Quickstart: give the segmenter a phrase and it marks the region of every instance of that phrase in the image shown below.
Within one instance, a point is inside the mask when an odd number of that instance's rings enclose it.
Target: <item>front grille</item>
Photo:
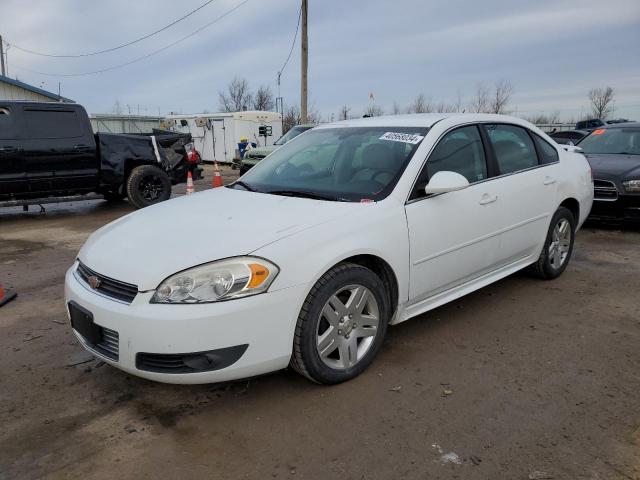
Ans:
[[[194,373],[212,371],[225,368],[233,364],[244,354],[248,347],[248,343],[209,351],[177,354],[138,353],[136,356],[136,368],[140,370],[159,373],[168,374]]]
[[[161,354],[139,353],[136,359],[136,367],[141,370],[162,373],[189,373],[194,371],[184,363],[183,355],[179,354],[175,355],[167,354]]]
[[[119,335],[116,331],[102,327],[102,331],[103,337],[102,341],[97,344],[95,348],[101,349],[105,355],[118,361],[119,349]]]
[[[91,289],[108,297],[128,304],[132,302],[138,292],[138,286],[122,282],[102,275],[92,270],[79,261],[76,271],[78,275]],[[89,281],[89,277],[96,277],[98,281],[97,287],[92,287]]]
[[[614,182],[606,180],[602,180],[594,179],[594,200],[609,201],[613,201],[617,200],[618,196],[618,191],[616,186]]]
[[[118,332],[107,328],[98,326],[100,333],[100,341],[94,343],[79,332],[75,331],[81,338],[84,344],[91,350],[114,361],[119,361],[119,336]]]

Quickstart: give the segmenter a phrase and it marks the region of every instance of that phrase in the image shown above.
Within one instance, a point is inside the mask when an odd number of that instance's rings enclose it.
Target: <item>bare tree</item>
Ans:
[[[408,113],[429,113],[434,111],[434,108],[431,99],[427,99],[423,93],[418,94],[408,109]]]
[[[482,83],[479,83],[477,86],[475,99],[473,98],[470,106],[470,110],[475,113],[485,113],[488,111],[490,100],[490,96],[488,88]]]
[[[339,113],[338,114],[338,120],[346,120],[350,118],[350,114],[351,108],[346,105],[343,105],[340,109]]]
[[[275,103],[274,97],[270,87],[266,85],[263,85],[258,88],[253,98],[253,109],[261,111],[270,111],[274,109]]]
[[[555,111],[548,114],[544,113],[540,113],[535,115],[523,117],[526,120],[536,125],[544,125],[560,123],[560,119],[559,112]],[[575,123],[574,121],[569,123]]]
[[[502,114],[507,113],[506,108],[510,100],[513,89],[512,83],[506,80],[501,80],[497,82],[496,81],[494,93],[489,105],[489,113]]]
[[[220,91],[219,96],[220,110],[226,112],[243,111],[248,109],[251,105],[253,96],[250,90],[248,80],[235,77],[228,86],[226,91]]]
[[[441,113],[448,113],[455,112],[457,111],[456,104],[449,104],[443,101],[441,101],[436,105],[435,110],[436,112]]]
[[[367,108],[365,111],[364,115],[371,117],[380,116],[384,114],[383,108],[380,106],[373,103],[371,103]]]
[[[601,119],[606,119],[612,110],[612,104],[614,97],[614,91],[612,87],[608,86],[604,88],[594,88],[589,91],[588,96],[591,103],[592,111],[594,116]]]
[[[401,113],[401,108],[398,102],[396,101],[394,101],[392,107],[391,112],[393,115],[397,115]]]
[[[293,105],[288,107],[284,110],[283,119],[283,132],[287,132],[293,127],[300,124],[302,120],[301,115],[300,109],[297,105]]]
[[[463,96],[461,91],[458,87],[455,105],[455,112],[461,112],[464,110],[463,105]]]
[[[116,99],[112,108],[112,112],[116,115],[121,115],[123,114],[123,110],[119,100],[117,99]]]

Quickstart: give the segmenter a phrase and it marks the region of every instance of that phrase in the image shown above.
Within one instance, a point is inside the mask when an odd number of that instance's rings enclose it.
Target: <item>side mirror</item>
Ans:
[[[425,194],[433,194],[444,193],[461,190],[466,188],[469,186],[469,182],[465,177],[458,173],[450,171],[439,171],[431,178],[425,189]]]

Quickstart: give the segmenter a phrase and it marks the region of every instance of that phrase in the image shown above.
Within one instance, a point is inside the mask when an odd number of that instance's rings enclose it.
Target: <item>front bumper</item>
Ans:
[[[594,220],[613,221],[635,223],[640,221],[640,195],[636,194],[619,194],[615,200],[604,200],[594,199],[593,205],[591,210],[590,219]]]
[[[118,355],[116,360],[100,352],[73,329],[74,334],[85,348],[106,362],[131,374],[152,380],[169,383],[210,383],[249,377],[285,368],[290,360],[295,325],[301,307],[308,290],[306,284],[245,298],[216,303],[196,305],[165,305],[148,303],[154,292],[140,292],[130,304],[121,303],[97,294],[74,274],[77,263],[65,275],[65,305],[73,302],[92,313],[95,324],[110,332],[117,332]],[[216,370],[193,373],[162,373],[139,369],[141,354],[170,355],[217,351],[248,345],[231,365]]]

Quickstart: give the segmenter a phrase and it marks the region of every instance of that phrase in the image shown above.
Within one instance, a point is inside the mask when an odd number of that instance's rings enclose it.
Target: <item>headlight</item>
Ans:
[[[267,290],[279,271],[277,266],[261,258],[249,257],[235,257],[202,265],[185,270],[169,277],[160,284],[151,300],[151,303],[185,303],[189,304],[206,303],[238,298],[262,293]]]
[[[640,179],[635,179],[637,180],[633,180],[623,181],[622,183],[624,187],[627,192],[640,192]]]

